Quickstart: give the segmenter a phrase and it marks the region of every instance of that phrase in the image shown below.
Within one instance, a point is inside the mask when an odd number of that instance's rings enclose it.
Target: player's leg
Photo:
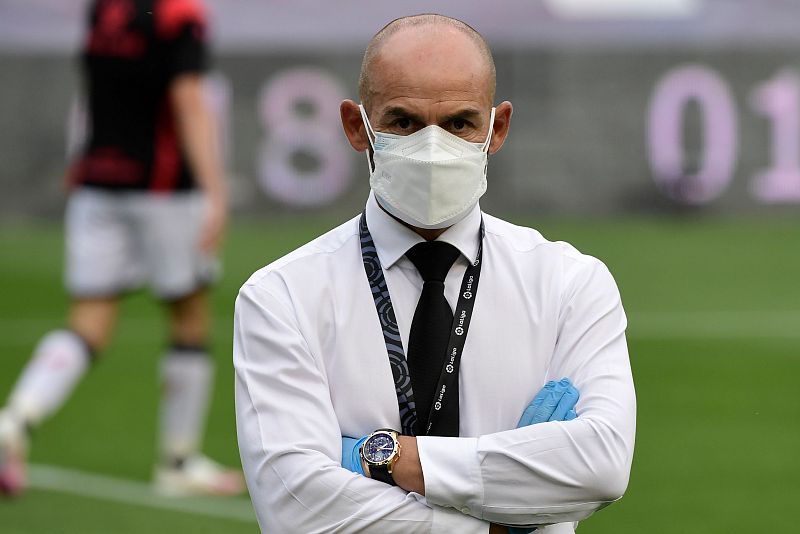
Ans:
[[[237,494],[245,490],[240,472],[224,468],[201,454],[201,446],[213,383],[213,363],[206,349],[210,322],[207,290],[200,289],[187,296],[170,302],[168,306],[173,345],[162,358],[161,365],[162,380],[164,384],[160,412],[160,440],[161,464],[156,473],[157,489],[167,494],[209,493],[214,494]]]
[[[207,302],[207,292],[202,288],[184,297],[171,301],[167,304],[170,324],[171,345],[163,356],[159,366],[163,385],[159,431],[161,460],[164,464],[179,466],[189,457],[197,453],[200,449],[213,383],[214,366],[207,349],[209,320]]]
[[[109,297],[77,298],[72,301],[69,312],[69,325],[71,330],[79,335],[86,343],[93,353],[98,354],[107,347],[115,328],[118,315],[118,295]]]
[[[30,428],[37,426],[61,407],[89,367],[95,355],[107,345],[116,320],[117,298],[75,300],[71,305],[69,315],[69,328],[54,330],[48,333],[41,339],[11,392],[7,408],[19,422]]]
[[[213,494],[233,494],[243,492],[244,486],[240,472],[223,468],[200,453],[213,382],[213,362],[207,350],[210,328],[210,317],[207,288],[213,280],[216,260],[202,253],[198,248],[199,230],[202,214],[201,197],[186,193],[167,198],[145,199],[142,213],[148,214],[143,219],[142,235],[149,264],[150,277],[155,293],[166,303],[170,324],[170,347],[163,356],[160,367],[163,385],[160,409],[159,448],[162,463],[156,469],[156,488],[166,494],[208,493]]]
[[[69,313],[68,328],[51,331],[42,338],[9,395],[8,403],[0,412],[0,493],[18,493],[24,486],[24,462],[27,451],[28,432],[57,411],[66,401],[94,359],[94,355],[106,346],[116,323],[117,311],[117,296],[131,281],[125,277],[129,271],[123,263],[127,242],[124,226],[115,208],[113,199],[81,192],[70,197],[67,210],[67,287],[73,298]]]
[[[16,494],[25,487],[25,462],[30,431],[61,408],[92,363],[95,354],[105,346],[115,323],[117,306],[116,299],[93,299],[73,301],[70,311],[70,328],[50,331],[41,339],[14,386],[5,407],[0,412],[0,493]]]
[[[0,493],[16,494],[22,491],[25,485],[25,465],[30,431],[61,407],[89,368],[94,350],[74,328],[50,331],[40,341],[11,391],[7,404],[0,412]]]

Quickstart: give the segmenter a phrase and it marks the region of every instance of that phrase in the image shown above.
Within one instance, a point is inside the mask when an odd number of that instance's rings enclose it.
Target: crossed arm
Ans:
[[[567,377],[559,381],[550,381],[542,388],[525,409],[518,422],[517,429],[536,424],[551,421],[568,421],[576,418],[577,414],[574,408],[580,396],[579,392]],[[393,477],[397,485],[407,491],[411,491],[425,495],[424,476],[421,465],[415,437],[400,435],[399,440],[403,453],[394,465]],[[366,439],[366,435],[359,439],[344,436],[342,440],[342,467],[361,475],[366,475],[360,453],[361,446]]]
[[[557,382],[551,380],[538,393],[525,409],[517,425],[517,429],[550,421],[568,421],[576,418],[577,414],[574,408],[579,398],[579,392],[567,377]],[[394,465],[393,476],[396,484],[404,490],[425,495],[424,476],[417,447],[416,438],[409,436],[399,436],[402,453]],[[342,437],[342,467],[361,475],[366,475],[360,452],[361,445],[366,440],[366,436],[360,439]],[[501,525],[491,524],[489,534],[528,534],[534,530],[509,528]]]
[[[635,408],[634,393],[624,336],[625,321],[613,281],[608,295],[594,291],[591,303],[567,297],[563,311],[562,328],[552,361],[550,376],[569,376],[581,391],[580,416],[572,421],[553,421],[477,437],[420,437],[415,440],[420,463],[409,463],[408,480],[399,475],[410,492],[359,476],[341,467],[341,435],[323,365],[313,357],[299,329],[290,298],[277,286],[245,285],[237,301],[234,342],[236,377],[237,424],[243,465],[262,530],[273,532],[357,532],[370,528],[388,534],[464,532],[486,534],[492,523],[526,526],[578,521],[623,495],[632,459]],[[607,271],[598,268],[583,284],[609,284]],[[591,315],[572,313],[572,308],[593,309]]]

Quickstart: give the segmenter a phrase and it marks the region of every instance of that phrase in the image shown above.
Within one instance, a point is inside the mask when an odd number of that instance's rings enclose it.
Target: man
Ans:
[[[56,411],[65,401],[96,355],[107,346],[116,321],[119,297],[147,282],[168,310],[171,345],[161,363],[164,395],[160,415],[160,462],[155,471],[156,489],[167,495],[240,493],[245,488],[240,472],[223,468],[199,452],[214,370],[207,351],[210,316],[207,289],[215,277],[215,255],[225,226],[227,198],[211,113],[204,96],[203,75],[207,65],[206,20],[200,0],[97,0],[90,5],[90,25],[83,56],[91,122],[90,137],[83,155],[72,169],[66,219],[67,247],[66,284],[72,298],[67,329],[50,332],[41,341],[13,389],[6,407],[0,413],[0,493],[18,494],[24,487],[28,432]]]
[[[255,273],[240,291],[236,306],[234,341],[238,438],[246,478],[263,532],[487,533],[512,532],[574,533],[575,523],[621,496],[627,485],[634,444],[635,400],[624,332],[627,323],[616,286],[605,265],[564,243],[548,242],[537,231],[512,225],[481,212],[477,202],[486,187],[486,158],[501,148],[509,132],[512,107],[508,101],[493,106],[495,75],[491,54],[481,35],[463,22],[437,15],[422,15],[394,20],[369,43],[362,66],[359,104],[348,99],[340,105],[344,131],[354,150],[367,152],[372,191],[364,213]],[[569,410],[578,396],[569,381],[581,392],[576,415]],[[546,415],[535,413],[547,403]]]

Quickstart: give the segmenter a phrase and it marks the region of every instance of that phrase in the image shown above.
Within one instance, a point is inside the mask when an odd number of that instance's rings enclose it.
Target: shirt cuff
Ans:
[[[433,511],[433,519],[432,523],[431,534],[452,534],[456,532],[460,534],[488,534],[489,528],[489,523],[461,513],[457,510],[450,508],[443,508],[429,503]]]
[[[440,506],[454,508],[462,513],[482,518],[483,486],[477,449],[478,438],[464,438],[421,436],[416,439],[425,485],[425,497],[428,502]]]

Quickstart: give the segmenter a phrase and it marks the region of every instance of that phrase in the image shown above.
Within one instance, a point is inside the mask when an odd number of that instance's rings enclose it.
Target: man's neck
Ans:
[[[404,226],[410,229],[428,241],[432,241],[436,239],[450,227],[438,229],[425,229],[414,226],[402,220],[388,212],[378,201],[377,203],[380,208],[394,219]]]
[[[424,229],[416,227],[403,223],[404,224],[411,229],[416,233],[428,241],[432,241],[436,239],[443,233],[447,230],[447,228],[437,229]]]

